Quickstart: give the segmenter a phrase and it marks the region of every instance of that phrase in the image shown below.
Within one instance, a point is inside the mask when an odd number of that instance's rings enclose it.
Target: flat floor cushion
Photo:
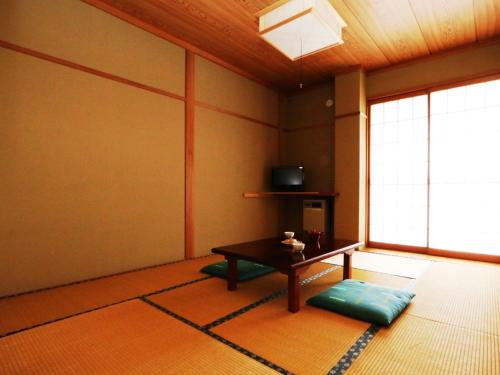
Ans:
[[[410,302],[415,295],[413,292],[386,287],[357,280],[349,279],[343,281],[311,298],[307,300],[308,304],[326,309],[358,319],[384,326],[388,326],[405,308]]]
[[[237,260],[238,277],[238,281],[243,281],[252,279],[275,271],[273,267],[266,266],[257,263],[244,260]],[[223,278],[227,278],[228,266],[227,261],[220,262],[205,266],[200,271],[204,273]]]

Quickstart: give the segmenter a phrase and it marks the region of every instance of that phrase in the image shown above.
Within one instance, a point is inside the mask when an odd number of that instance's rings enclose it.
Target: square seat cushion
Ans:
[[[410,302],[415,295],[413,292],[386,287],[357,280],[348,279],[341,282],[313,297],[307,300],[308,304],[326,309],[358,319],[384,326],[388,326],[405,308]]]
[[[275,271],[274,267],[267,266],[252,262],[244,260],[237,260],[238,281],[243,281],[252,279]],[[228,268],[227,260],[220,262],[205,266],[200,271],[207,274],[223,278],[227,278]]]

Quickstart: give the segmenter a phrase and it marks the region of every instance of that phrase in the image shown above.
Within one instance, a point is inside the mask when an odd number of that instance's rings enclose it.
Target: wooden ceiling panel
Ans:
[[[237,2],[241,4],[250,14],[254,15],[257,20],[256,14],[262,10],[277,2],[279,0],[234,0]]]
[[[495,36],[500,35],[500,0],[474,0],[474,11],[476,27],[477,37],[480,41],[491,38]]]
[[[336,73],[360,66],[367,70],[371,70],[443,51],[460,45],[500,35],[500,0],[329,0],[348,25],[343,30],[344,44],[306,57],[298,61],[291,61],[259,37],[257,13],[277,0],[82,0],[88,3],[139,25],[149,25],[166,39],[183,41],[185,46],[217,61],[222,61],[236,71],[244,72],[278,89],[288,90],[296,88],[300,81],[306,85],[326,80]]]
[[[332,5],[344,20],[348,26],[343,29],[343,37],[345,47],[350,50],[357,59],[357,64],[361,65],[366,69],[374,69],[382,66],[386,66],[390,64],[388,59],[370,36],[354,14],[350,10],[346,5],[343,0],[329,0]]]
[[[424,56],[429,54],[429,50],[408,1],[398,0],[344,0],[346,4],[362,24],[370,36],[387,57],[391,63],[395,63]]]
[[[429,48],[432,53],[466,44],[472,43],[476,41],[476,37],[473,0],[457,0],[453,1],[445,0],[410,0],[411,7],[416,17],[422,33]]]

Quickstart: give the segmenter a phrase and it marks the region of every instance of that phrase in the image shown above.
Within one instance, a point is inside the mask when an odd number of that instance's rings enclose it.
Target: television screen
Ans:
[[[272,168],[272,186],[274,190],[283,191],[303,191],[304,187],[304,168],[301,166],[277,166]]]

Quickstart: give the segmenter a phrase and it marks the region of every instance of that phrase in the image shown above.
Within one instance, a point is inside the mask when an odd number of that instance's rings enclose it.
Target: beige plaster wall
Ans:
[[[198,56],[197,55],[195,76],[196,88],[196,100],[204,102],[220,108],[225,109],[250,118],[266,122],[272,125],[277,125],[278,119],[278,96],[276,92],[244,77],[234,73],[216,64]]]
[[[194,186],[195,226],[195,256],[208,255],[212,247],[269,237],[278,235],[280,224],[279,200],[274,198],[262,199],[243,199],[243,192],[264,191],[269,189],[270,171],[271,166],[277,163],[278,156],[277,141],[277,130],[214,111],[197,107],[195,121],[195,182]]]
[[[0,65],[3,73],[0,88],[0,181],[0,295],[6,295],[99,276],[183,258],[184,172],[183,167],[184,145],[183,102],[165,97],[8,50],[0,49]]]
[[[51,0],[47,1],[29,0],[1,0],[0,5],[0,39],[47,54],[158,88],[167,90],[184,96],[184,49],[133,26],[80,1],[72,0]]]
[[[366,85],[367,97],[369,98],[412,90],[418,88],[424,88],[439,84],[443,82],[458,80],[472,76],[500,71],[500,42],[495,42],[477,47],[455,52],[447,55],[437,56],[431,59],[402,66],[401,67],[368,74]]]
[[[184,257],[184,102],[3,48],[0,52],[0,161],[0,296],[86,279],[180,259]],[[46,1],[26,0],[5,0],[0,3],[0,39],[42,53],[181,95],[184,91],[184,50],[79,1],[57,0]]]

